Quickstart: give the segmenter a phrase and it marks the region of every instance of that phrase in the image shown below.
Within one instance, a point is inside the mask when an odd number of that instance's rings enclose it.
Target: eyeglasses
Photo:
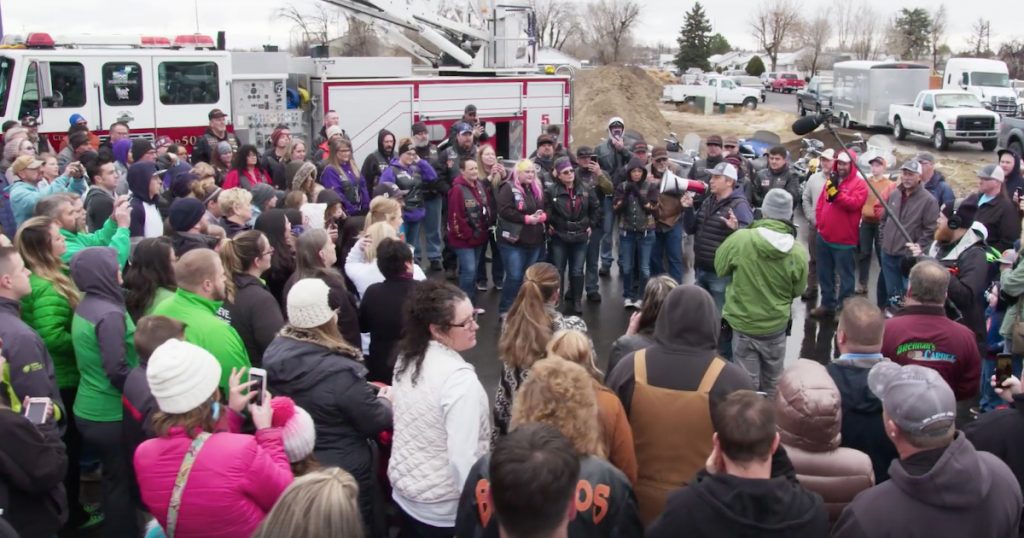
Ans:
[[[450,324],[451,327],[455,327],[464,328],[472,324],[479,326],[478,320],[479,316],[486,311],[482,309],[474,309],[474,310],[470,317],[464,321],[460,323],[456,323]]]
[[[264,251],[260,253],[260,257],[262,257],[273,254],[275,251],[274,247],[269,247],[268,250]]]
[[[575,171],[571,168],[570,168],[560,172],[561,175],[570,175],[575,173]]]

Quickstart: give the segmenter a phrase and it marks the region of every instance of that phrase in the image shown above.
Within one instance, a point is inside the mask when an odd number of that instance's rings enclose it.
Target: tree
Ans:
[[[829,17],[829,12],[824,9],[820,9],[814,18],[801,26],[800,38],[804,44],[808,47],[808,52],[803,56],[808,70],[813,77],[817,72],[820,58],[831,38],[832,32],[832,22]]]
[[[863,0],[856,11],[850,31],[850,42],[851,50],[857,60],[867,60],[874,59],[879,51],[880,40],[879,32],[882,28],[879,24],[879,16],[866,0]]]
[[[293,40],[292,47],[297,54],[304,55],[309,53],[309,48],[314,45],[326,45],[335,36],[339,35],[340,18],[337,9],[329,8],[322,4],[316,4],[313,13],[302,12],[295,4],[289,4],[275,10],[275,16],[291,23],[293,31],[297,31],[299,35],[297,40]]]
[[[972,34],[967,39],[968,46],[973,56],[980,57],[990,57],[993,53],[991,49],[991,22],[980,17],[972,26]]]
[[[1009,75],[1011,79],[1018,79],[1024,76],[1024,41],[1015,39],[1003,44],[998,51],[998,59],[1006,63],[1009,70]]]
[[[846,51],[852,40],[856,23],[856,13],[857,7],[852,0],[834,0],[828,11],[836,36],[837,43],[836,43],[838,51]]]
[[[894,47],[902,59],[911,60],[920,60],[929,56],[932,50],[930,32],[932,25],[931,17],[924,8],[902,8],[895,17],[891,37]]]
[[[769,55],[772,71],[776,69],[778,55],[783,45],[800,22],[800,9],[794,0],[769,0],[762,3],[749,22],[754,34],[760,45]]]
[[[379,55],[380,41],[373,29],[371,24],[353,15],[349,15],[345,17],[346,30],[343,36],[338,40],[339,55],[349,57],[369,57]]]
[[[937,68],[941,58],[941,51],[945,43],[945,35],[947,23],[947,12],[944,4],[941,4],[931,16],[930,39],[932,63],[933,68]]]
[[[604,64],[609,64],[619,62],[626,56],[626,52],[630,44],[632,31],[639,19],[641,11],[641,5],[635,0],[597,0],[589,5],[587,9],[590,15],[586,18],[587,41],[596,48],[597,59]]]
[[[759,76],[765,72],[765,66],[760,56],[754,55],[749,61],[745,69],[748,75],[753,76]]]
[[[675,59],[675,63],[681,73],[692,67],[697,67],[704,71],[710,71],[708,59],[710,55],[711,25],[700,2],[696,2],[689,12],[685,14],[684,22],[677,41],[679,49]]]
[[[709,50],[710,55],[725,54],[732,51],[733,48],[726,38],[720,33],[713,34],[710,39]]]
[[[539,45],[543,47],[549,47],[561,50],[570,36],[579,30],[579,23],[575,12],[576,8],[564,0],[530,0],[535,11],[537,20],[537,29]]]

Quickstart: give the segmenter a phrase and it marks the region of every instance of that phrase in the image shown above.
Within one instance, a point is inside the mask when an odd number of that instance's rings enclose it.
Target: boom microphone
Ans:
[[[826,121],[827,116],[823,114],[812,115],[800,118],[793,123],[791,129],[795,135],[802,136],[813,131]]]

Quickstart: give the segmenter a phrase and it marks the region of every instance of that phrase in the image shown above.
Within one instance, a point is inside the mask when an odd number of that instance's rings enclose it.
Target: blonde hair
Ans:
[[[596,381],[600,382],[604,374],[597,368],[594,348],[590,338],[582,332],[574,329],[559,330],[554,334],[546,347],[547,356],[558,356],[583,367]]]
[[[401,214],[402,208],[401,203],[393,198],[382,196],[377,196],[372,199],[369,206],[369,211],[364,223],[364,232],[368,231],[371,225],[381,222],[387,222],[392,215]]]
[[[573,445],[578,454],[605,457],[605,451],[601,436],[602,431],[598,417],[598,406],[592,380],[583,367],[556,356],[551,356],[534,364],[525,382],[519,387],[514,401],[510,426],[513,430],[520,425],[528,423],[542,423],[558,429]]]
[[[298,138],[293,138],[291,142],[287,145],[284,157],[282,160],[285,163],[291,162],[292,160],[291,156],[296,148],[301,145],[307,149],[307,153],[309,148],[303,140]]]
[[[297,477],[282,494],[254,534],[253,538],[301,537],[308,538],[327,538],[331,537],[364,538],[364,528],[359,507],[359,486],[351,474],[338,467],[331,467]]]
[[[520,159],[516,164],[514,168],[516,172],[524,172],[530,170],[535,170],[535,164],[532,160],[528,159]]]
[[[73,310],[80,303],[80,293],[66,272],[67,266],[61,259],[53,254],[53,247],[50,233],[52,226],[59,226],[57,221],[49,217],[33,217],[24,222],[18,230],[15,236],[15,244],[27,268],[31,270],[33,274],[46,281],[51,283],[56,291],[66,300]]]
[[[377,248],[381,241],[386,238],[399,239],[398,233],[391,224],[384,222],[377,222],[367,228],[365,235],[370,240],[365,250],[365,257],[367,262],[372,263],[376,260]]]
[[[200,181],[203,181],[208,179],[213,180],[216,176],[216,172],[211,164],[204,162],[198,162],[192,167],[192,171],[197,175]]]
[[[246,189],[236,187],[224,190],[219,194],[217,199],[221,212],[226,218],[237,214],[238,210],[251,205],[252,199],[252,194]]]
[[[550,298],[558,293],[560,279],[557,269],[549,263],[541,262],[529,267],[525,272],[523,281],[515,300],[508,312],[504,329],[499,339],[498,350],[500,359],[511,367],[523,369],[529,368],[534,362],[545,356],[545,348],[553,333],[553,320],[547,309],[547,304]]]

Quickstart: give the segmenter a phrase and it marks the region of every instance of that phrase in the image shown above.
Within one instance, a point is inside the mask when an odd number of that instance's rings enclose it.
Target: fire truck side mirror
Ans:
[[[37,67],[36,71],[37,79],[37,86],[39,90],[40,106],[40,112],[43,104],[51,104],[54,99],[54,94],[52,86],[52,81],[49,62],[36,62]]]

